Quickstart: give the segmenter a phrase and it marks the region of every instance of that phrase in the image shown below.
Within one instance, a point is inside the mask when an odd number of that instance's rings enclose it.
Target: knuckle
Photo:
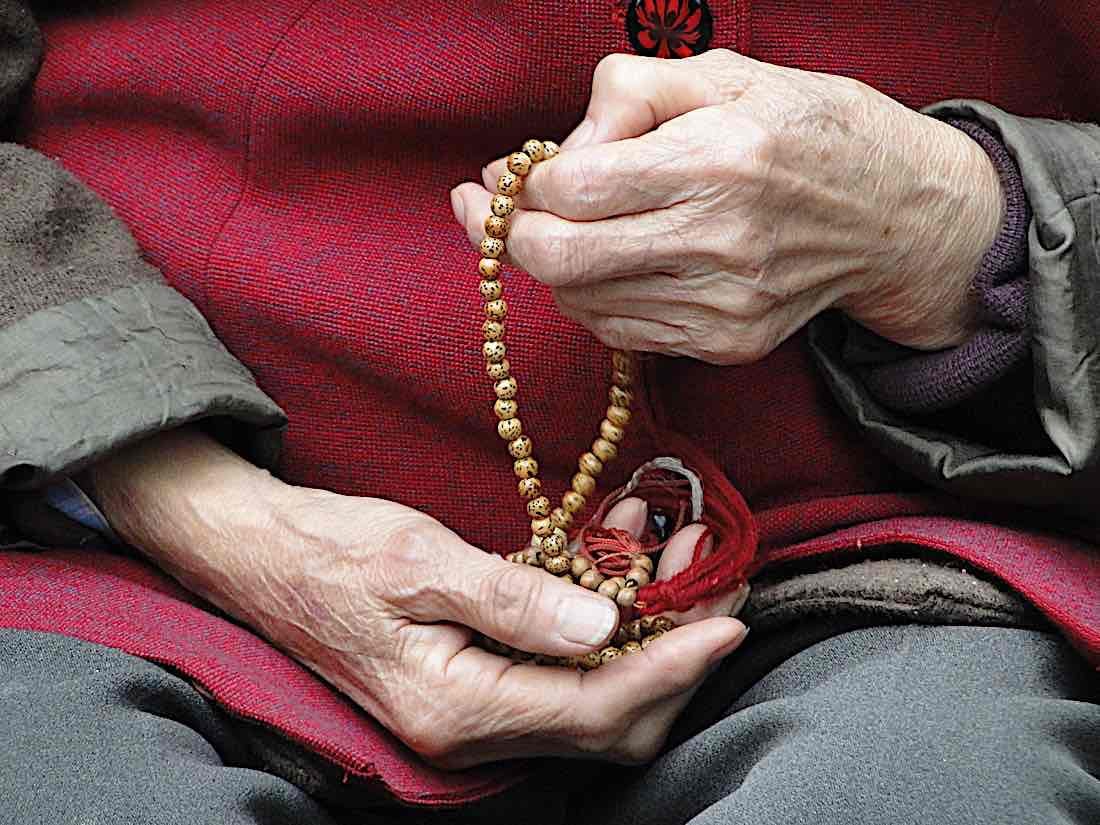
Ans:
[[[605,56],[598,62],[593,75],[593,88],[603,92],[614,93],[620,91],[633,95],[636,84],[631,81],[636,80],[639,62],[646,59],[638,56],[621,53],[613,53]]]
[[[406,524],[395,528],[384,537],[375,556],[372,573],[387,598],[397,604],[408,604],[422,599],[437,588],[439,578],[437,570],[441,562],[438,537],[425,525]]]

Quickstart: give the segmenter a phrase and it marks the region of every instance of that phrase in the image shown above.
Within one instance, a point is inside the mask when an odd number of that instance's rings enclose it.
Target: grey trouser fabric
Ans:
[[[219,714],[187,682],[154,665],[107,649],[48,634],[0,630],[0,824],[155,823],[173,824],[387,822],[573,822],[586,824],[775,823],[928,825],[1100,823],[1100,686],[1096,675],[1055,635],[1027,629],[901,625],[856,629],[806,644],[789,642],[798,651],[772,666],[784,642],[764,637],[727,663],[702,691],[676,735],[682,740],[647,769],[613,769],[598,776],[599,790],[577,794],[569,814],[544,799],[565,800],[563,786],[580,787],[579,777],[594,775],[591,763],[552,766],[553,788],[522,788],[480,811],[439,815],[408,811],[338,817],[288,782],[248,766],[249,755],[231,721]]]

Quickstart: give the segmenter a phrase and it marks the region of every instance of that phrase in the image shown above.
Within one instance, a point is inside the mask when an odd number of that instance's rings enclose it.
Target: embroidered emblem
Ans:
[[[664,58],[693,56],[705,50],[709,44],[713,33],[713,18],[705,0],[629,0],[625,12],[626,30],[631,43],[639,54]]]

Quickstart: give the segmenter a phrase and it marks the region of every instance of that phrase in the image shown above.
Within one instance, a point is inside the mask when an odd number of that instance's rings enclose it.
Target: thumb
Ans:
[[[563,149],[575,149],[585,145],[603,143],[641,136],[665,122],[695,109],[729,100],[726,84],[714,82],[713,75],[718,58],[729,60],[733,53],[718,50],[682,60],[673,60],[624,54],[611,54],[602,59],[594,71],[591,95],[584,120],[562,143]]]

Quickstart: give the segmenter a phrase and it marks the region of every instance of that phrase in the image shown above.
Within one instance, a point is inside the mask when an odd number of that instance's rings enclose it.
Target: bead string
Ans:
[[[597,488],[597,478],[605,466],[616,458],[630,420],[636,365],[632,352],[613,350],[609,405],[590,450],[580,455],[570,488],[562,496],[560,506],[552,508],[550,498],[543,494],[532,438],[524,432],[519,416],[518,385],[511,372],[504,340],[507,305],[504,299],[501,261],[517,195],[523,190],[524,180],[534,166],[559,154],[557,143],[531,139],[507,159],[507,171],[499,176],[484,227],[486,235],[479,244],[479,292],[484,301],[483,348],[487,372],[493,383],[498,434],[506,443],[533,535],[528,548],[506,556],[509,561],[541,567],[552,574],[603,595],[618,604],[623,618],[614,644],[584,656],[564,660],[524,654],[492,640],[485,640],[486,648],[524,660],[592,668],[626,653],[634,653],[675,625],[665,616],[649,616],[632,620],[639,589],[652,581],[654,561],[637,542],[618,542],[616,571],[627,575],[607,577],[587,553],[577,554],[578,541],[570,542],[569,532]]]

